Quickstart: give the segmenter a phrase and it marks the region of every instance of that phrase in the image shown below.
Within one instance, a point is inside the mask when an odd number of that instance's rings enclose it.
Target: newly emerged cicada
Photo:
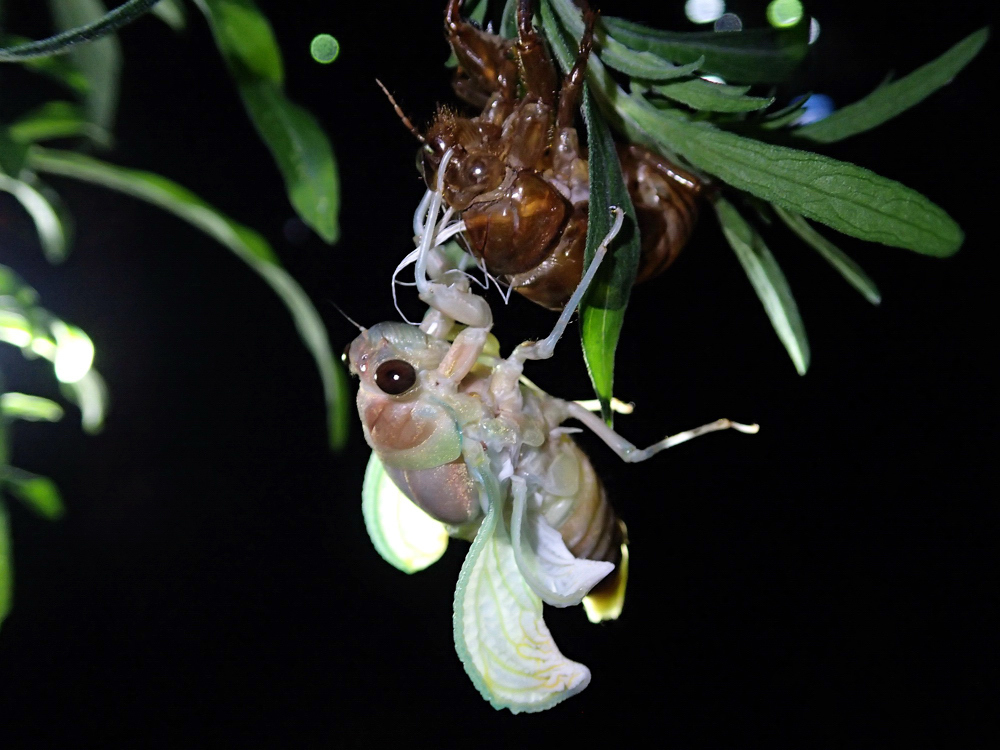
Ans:
[[[542,618],[542,602],[562,608],[582,602],[592,622],[617,618],[623,607],[628,565],[627,537],[588,459],[562,425],[573,418],[594,432],[625,461],[636,462],[700,434],[732,427],[752,433],[757,428],[721,420],[665,439],[640,451],[580,404],[551,396],[522,378],[524,362],[549,358],[622,222],[623,212],[616,208],[616,222],[550,334],[540,341],[522,343],[504,358],[492,333],[492,313],[484,299],[471,293],[468,275],[437,247],[457,230],[452,208],[441,214],[445,181],[440,177],[437,188],[421,206],[415,223],[420,244],[405,261],[414,263],[419,297],[430,306],[420,327],[390,321],[362,330],[345,353],[351,372],[360,378],[357,402],[366,440],[373,450],[362,493],[366,525],[378,552],[399,569],[412,573],[438,560],[451,536],[473,541],[455,591],[453,620],[457,651],[473,683],[493,706],[517,712],[543,710],[584,689],[591,679],[588,668],[561,655]]]
[[[517,38],[512,41],[478,28],[460,16],[461,0],[449,0],[445,12],[445,33],[458,61],[453,88],[464,101],[483,109],[477,117],[463,117],[443,107],[423,137],[422,165],[428,187],[433,186],[445,152],[453,153],[444,172],[444,201],[465,221],[464,237],[469,251],[495,276],[523,295],[548,308],[562,310],[580,282],[583,270],[590,196],[587,150],[581,145],[574,123],[592,43],[595,15],[589,11],[575,66],[559,85],[557,70],[540,35],[532,28],[532,1],[519,0],[517,7]],[[636,212],[642,242],[637,283],[663,272],[681,252],[695,225],[702,185],[697,177],[645,148],[634,144],[618,146],[623,176]]]

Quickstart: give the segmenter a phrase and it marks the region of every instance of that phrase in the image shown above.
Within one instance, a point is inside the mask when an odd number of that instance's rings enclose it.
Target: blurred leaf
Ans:
[[[590,200],[584,268],[589,267],[597,249],[614,224],[609,207],[616,206],[624,210],[626,219],[621,231],[613,242],[605,259],[580,305],[581,331],[585,360],[597,395],[601,404],[602,417],[610,424],[612,419],[610,404],[613,393],[614,358],[631,289],[638,269],[640,249],[636,215],[623,178],[615,145],[610,130],[593,103],[589,89],[584,87],[583,110],[587,129],[589,148]]]
[[[61,406],[57,403],[48,399],[18,392],[8,392],[0,395],[0,413],[9,418],[35,422],[40,421],[56,422],[62,418],[64,412]]]
[[[280,297],[292,315],[300,336],[316,361],[326,397],[331,443],[338,450],[346,441],[350,411],[350,401],[346,377],[333,356],[322,319],[302,289],[282,267],[270,246],[260,234],[230,219],[181,186],[159,175],[115,166],[80,154],[33,147],[28,156],[33,168],[45,172],[71,177],[119,191],[150,203],[172,213],[205,232],[227,247],[261,276]]]
[[[787,29],[754,29],[735,32],[671,32],[654,29],[620,18],[602,17],[601,24],[617,40],[635,51],[649,52],[676,63],[691,63],[703,57],[702,71],[720,76],[730,82],[747,83],[775,83],[786,80],[808,53],[809,19]]]
[[[30,509],[46,519],[55,520],[63,516],[65,511],[58,488],[50,479],[13,467],[8,466],[0,468],[0,481],[3,487]]]
[[[919,193],[899,183],[852,164],[813,153],[757,141],[720,130],[706,123],[694,123],[675,111],[657,110],[639,97],[625,97],[617,104],[650,138],[681,155],[695,166],[735,187],[852,236],[939,257],[951,255],[959,250],[964,237],[961,228],[939,207]]]
[[[235,80],[247,110],[258,132],[270,151],[284,178],[289,198],[300,218],[328,243],[334,243],[339,235],[338,217],[340,192],[338,175],[330,143],[312,115],[286,98],[282,90],[283,72],[280,52],[268,21],[257,9],[252,0],[196,0],[209,22],[219,48]]]
[[[54,318],[49,325],[53,335],[56,346],[55,356],[53,361],[56,378],[60,383],[71,384],[83,379],[91,369],[95,352],[94,346],[88,335],[81,329]]]
[[[81,428],[89,434],[95,434],[101,431],[108,406],[108,393],[106,384],[97,371],[91,368],[83,378],[70,383],[61,383],[61,390],[66,398],[81,410]]]
[[[0,499],[0,628],[11,609],[13,598],[13,565],[9,524],[4,503]]]
[[[831,242],[814,229],[802,216],[788,211],[775,205],[773,210],[791,230],[814,249],[852,286],[874,305],[880,305],[881,296],[874,282],[857,263]]]
[[[8,127],[9,137],[20,144],[25,144],[52,139],[83,136],[102,146],[110,146],[112,138],[110,133],[88,120],[84,111],[79,105],[63,101],[51,101],[21,117]]]
[[[47,259],[55,264],[65,259],[67,252],[67,235],[58,211],[43,193],[24,181],[0,174],[0,191],[6,192],[15,197],[29,214],[34,222],[38,236]]]
[[[715,197],[713,204],[726,238],[736,254],[754,289],[762,303],[776,333],[788,352],[799,374],[804,375],[809,367],[810,349],[803,323],[786,279],[777,262],[758,234],[728,201],[720,197]]]
[[[85,100],[85,109],[89,120],[106,131],[110,131],[116,116],[122,60],[122,55],[118,39],[112,34],[97,39],[74,45],[69,51],[71,61],[87,78],[89,85]],[[82,27],[105,18],[107,11],[101,0],[49,0],[50,9],[57,28],[74,33],[79,31],[78,27]],[[142,0],[134,0],[133,5],[141,4]]]
[[[500,27],[500,35],[505,38],[512,39],[517,36],[517,23],[516,18],[517,0],[506,0],[502,13]]]
[[[651,85],[649,89],[697,110],[717,112],[745,112],[763,109],[775,102],[773,97],[766,98],[745,95],[750,86],[731,86],[715,83],[699,78],[660,85]]]
[[[160,0],[151,10],[153,14],[169,26],[175,31],[181,31],[186,27],[187,15],[186,8],[180,0]]]
[[[61,83],[79,95],[85,95],[89,89],[89,83],[87,79],[66,57],[53,55],[26,59],[19,61],[25,68],[44,75]],[[31,39],[14,35],[0,34],[0,48],[11,48],[33,43]]]
[[[26,145],[12,138],[6,128],[0,127],[0,174],[7,174],[15,178],[19,176],[22,171],[27,152]]]
[[[612,36],[607,35],[599,25],[595,30],[595,48],[603,62],[610,67],[636,78],[655,81],[661,81],[689,75],[696,66],[678,67],[663,57],[647,51],[636,51],[622,44]],[[581,12],[570,0],[545,0],[553,9],[563,25],[575,39],[581,39],[585,26]],[[703,61],[699,57],[684,62],[701,64]]]
[[[839,109],[823,119],[793,130],[792,135],[823,143],[834,142],[874,128],[889,120],[922,101],[934,92],[946,85],[980,52],[989,35],[989,28],[983,28],[967,37],[936,59],[903,78],[880,87],[863,99]]]

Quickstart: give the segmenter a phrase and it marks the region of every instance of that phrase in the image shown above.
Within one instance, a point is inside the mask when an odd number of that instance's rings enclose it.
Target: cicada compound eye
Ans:
[[[375,375],[375,384],[385,393],[391,395],[400,395],[411,389],[416,382],[416,371],[411,364],[403,360],[394,359],[384,362],[378,366]]]

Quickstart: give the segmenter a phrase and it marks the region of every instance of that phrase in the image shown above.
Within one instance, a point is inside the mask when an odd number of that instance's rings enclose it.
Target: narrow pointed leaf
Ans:
[[[692,122],[677,112],[658,110],[634,96],[619,101],[621,108],[649,138],[684,157],[694,165],[735,187],[852,236],[939,257],[956,253],[964,238],[961,228],[939,207],[921,194],[901,184],[858,166],[813,153],[757,141],[720,130],[708,124]]]
[[[66,258],[68,243],[67,233],[59,212],[49,199],[40,191],[26,182],[0,174],[0,191],[7,192],[16,198],[28,213],[33,221],[46,258],[53,263],[60,262]]]
[[[283,176],[290,201],[301,219],[329,243],[335,242],[339,234],[338,218],[340,193],[338,173],[329,141],[311,114],[287,99],[283,91],[283,70],[280,52],[269,23],[251,0],[198,0],[198,4],[208,19],[218,47],[236,83],[248,113]]]
[[[0,478],[3,488],[34,512],[46,519],[55,520],[63,516],[65,511],[58,488],[50,479],[23,470],[8,466],[3,468]]]
[[[0,628],[11,609],[13,601],[13,564],[10,532],[8,518],[3,501],[0,498]]]
[[[22,144],[27,144],[52,139],[84,136],[103,146],[109,146],[112,139],[110,133],[88,120],[84,111],[79,105],[63,101],[51,101],[21,117],[9,126],[8,133],[11,139]]]
[[[748,83],[775,83],[787,79],[808,53],[809,19],[788,29],[753,29],[736,32],[671,32],[654,29],[620,18],[602,17],[601,22],[609,35],[633,50],[648,52],[675,63],[690,63],[704,57],[700,70],[720,76],[729,82]]]
[[[0,395],[0,414],[8,418],[29,421],[45,421],[52,422],[59,421],[64,413],[62,407],[57,403],[48,399],[18,392],[8,392]]]
[[[186,27],[187,19],[187,12],[185,7],[181,0],[161,0],[151,8],[153,14],[175,31],[181,31]]]
[[[17,61],[26,68],[58,82],[82,97],[89,91],[89,82],[84,74],[77,69],[67,56],[61,55],[27,57]],[[37,44],[31,40],[24,37],[7,34],[0,34],[0,47],[7,49]]]
[[[95,369],[91,368],[85,376],[73,382],[61,384],[61,390],[66,398],[80,409],[82,430],[90,434],[95,434],[101,432],[108,407],[108,392],[107,387],[103,379]]]
[[[516,37],[517,33],[516,14],[517,4],[518,0],[506,0],[502,13],[500,27],[500,35],[508,39],[512,39]]]
[[[590,199],[585,258],[585,267],[591,263],[598,248],[613,224],[611,207],[615,206],[625,210],[626,219],[621,231],[612,243],[608,253],[580,306],[581,331],[585,360],[597,395],[601,403],[602,416],[610,424],[612,417],[610,402],[613,395],[614,359],[631,290],[639,264],[640,244],[635,211],[627,190],[610,130],[592,101],[588,88],[584,89],[584,118],[587,126],[589,150]]]
[[[810,351],[805,329],[796,304],[784,275],[773,256],[759,235],[728,201],[718,196],[713,203],[725,236],[735,253],[762,303],[776,333],[788,352],[799,374],[804,375],[809,367]]]
[[[325,327],[319,314],[303,290],[281,266],[272,248],[260,234],[230,219],[181,186],[156,174],[123,168],[79,154],[34,147],[29,154],[31,165],[36,170],[78,179],[119,191],[157,206],[181,218],[215,239],[228,248],[262,277],[280,297],[292,315],[301,338],[317,364],[326,397],[331,443],[335,449],[341,448],[346,440],[348,430],[349,400],[346,377],[331,351]]]
[[[863,99],[837,110],[825,118],[792,131],[795,136],[823,143],[835,142],[876,127],[914,106],[951,81],[979,52],[986,42],[989,35],[989,28],[983,28],[967,37],[936,59],[902,78],[880,87]]]
[[[745,95],[749,87],[737,87],[718,84],[698,78],[661,85],[654,85],[649,88],[661,95],[697,110],[717,112],[747,112],[763,109],[775,102],[773,97],[758,97]]]
[[[90,30],[87,34],[100,33],[108,34],[92,40],[76,44],[69,49],[70,60],[88,79],[88,88],[85,99],[85,109],[89,120],[106,131],[110,131],[115,120],[117,110],[122,62],[122,55],[120,45],[116,37],[110,33],[117,25],[110,25]],[[124,17],[129,20],[129,16],[112,16],[100,0],[50,0],[50,8],[57,28],[71,35],[80,33],[80,27],[105,23],[109,14],[114,18]],[[144,12],[152,4],[145,0],[135,0],[129,5]],[[113,13],[122,11],[124,6],[116,9]]]
[[[516,564],[510,538],[503,519],[503,501],[499,484],[486,467],[470,462],[470,469],[488,499],[488,511],[463,563],[455,593],[453,620],[456,649],[467,673],[484,698],[498,709],[507,708],[513,713],[543,711],[580,692],[590,683],[589,668],[562,656],[543,619],[542,602],[526,583]]]
[[[688,75],[702,63],[700,57],[686,61],[691,66],[678,66],[658,55],[647,51],[637,51],[622,44],[612,35],[607,34],[599,24],[595,31],[595,48],[603,62],[610,67],[635,78],[657,81],[669,80]],[[581,12],[570,0],[543,0],[554,10],[560,21],[573,37],[579,39],[582,35],[585,27]]]
[[[813,228],[802,216],[788,211],[775,205],[773,210],[791,230],[814,249],[853,287],[875,306],[881,303],[881,295],[874,282],[857,263],[831,242]]]
[[[432,518],[403,494],[388,475],[378,456],[373,451],[367,465],[362,492],[362,510],[366,528],[378,554],[397,569],[409,574],[425,569],[438,560],[445,551],[448,544],[448,533],[444,524]]]

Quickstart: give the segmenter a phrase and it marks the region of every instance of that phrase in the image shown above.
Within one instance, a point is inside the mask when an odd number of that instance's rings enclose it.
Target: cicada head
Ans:
[[[387,467],[406,469],[432,468],[452,461],[461,455],[461,441],[459,427],[442,403],[431,396],[426,380],[441,362],[449,348],[447,342],[431,338],[417,328],[405,324],[388,322],[367,329],[351,343],[346,353],[350,371],[360,379],[357,403],[366,440]]]

